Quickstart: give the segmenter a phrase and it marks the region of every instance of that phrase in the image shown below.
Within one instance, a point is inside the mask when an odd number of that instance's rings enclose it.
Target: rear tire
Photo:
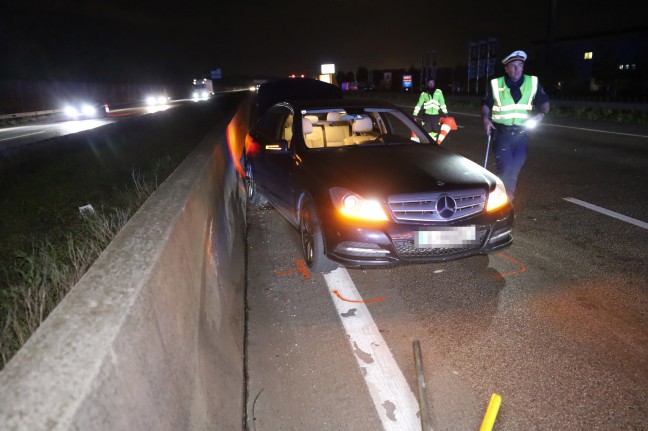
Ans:
[[[324,253],[324,243],[319,220],[314,205],[309,201],[304,203],[300,212],[300,231],[302,247],[305,262],[308,268],[313,272],[322,273],[329,272],[337,268],[338,264],[329,259]]]
[[[254,172],[252,164],[248,163],[245,169],[245,180],[248,202],[254,205],[263,206],[268,204],[267,200],[259,191],[256,185],[254,177]]]

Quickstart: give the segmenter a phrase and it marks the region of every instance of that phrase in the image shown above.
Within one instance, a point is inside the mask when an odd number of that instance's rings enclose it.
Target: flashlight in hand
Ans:
[[[538,120],[537,120],[534,118],[529,118],[525,123],[525,127],[528,129],[534,129],[538,124]]]
[[[525,123],[525,127],[528,129],[533,129],[537,127],[541,120],[546,115],[543,111],[541,113],[533,117],[528,119]],[[542,117],[540,117],[540,114],[542,114]]]

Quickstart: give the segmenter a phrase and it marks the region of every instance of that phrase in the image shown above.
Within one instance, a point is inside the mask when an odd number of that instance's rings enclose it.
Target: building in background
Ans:
[[[545,87],[555,98],[567,97],[574,98],[593,97],[601,99],[648,103],[648,27],[585,35],[548,41],[536,42],[532,66],[534,73],[542,76]]]

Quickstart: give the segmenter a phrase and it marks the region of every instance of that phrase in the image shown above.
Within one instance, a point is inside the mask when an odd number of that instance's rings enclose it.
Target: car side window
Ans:
[[[258,131],[269,140],[275,141],[284,138],[284,126],[285,122],[289,116],[292,116],[290,112],[286,107],[280,106],[276,106],[271,108],[263,115],[259,125]]]
[[[396,116],[391,113],[384,113],[384,120],[389,130],[389,133],[403,137],[407,139],[411,138],[412,129],[400,119]]]

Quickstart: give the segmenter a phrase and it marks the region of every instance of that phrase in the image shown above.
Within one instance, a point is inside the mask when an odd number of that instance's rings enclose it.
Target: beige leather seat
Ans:
[[[340,121],[342,113],[340,112],[328,112],[327,115],[326,121],[329,122],[336,121]]]
[[[289,115],[284,125],[283,134],[282,138],[289,142],[290,143],[292,136],[293,116]]]
[[[304,140],[308,148],[320,148],[324,147],[324,142],[322,130],[322,127],[318,126],[314,126],[311,118],[304,117],[302,120],[302,127],[304,135]]]
[[[306,118],[310,120],[313,125],[317,124],[319,120],[317,116],[315,115],[307,115],[303,118]]]
[[[326,140],[326,146],[329,147],[343,146],[345,143],[345,139],[350,136],[350,128],[348,122],[341,121],[342,112],[329,112],[327,115],[327,124],[324,129]]]
[[[369,141],[375,138],[377,135],[373,130],[373,123],[371,117],[363,117],[365,118],[354,119],[352,126],[353,135],[345,140],[345,144],[347,145]]]

